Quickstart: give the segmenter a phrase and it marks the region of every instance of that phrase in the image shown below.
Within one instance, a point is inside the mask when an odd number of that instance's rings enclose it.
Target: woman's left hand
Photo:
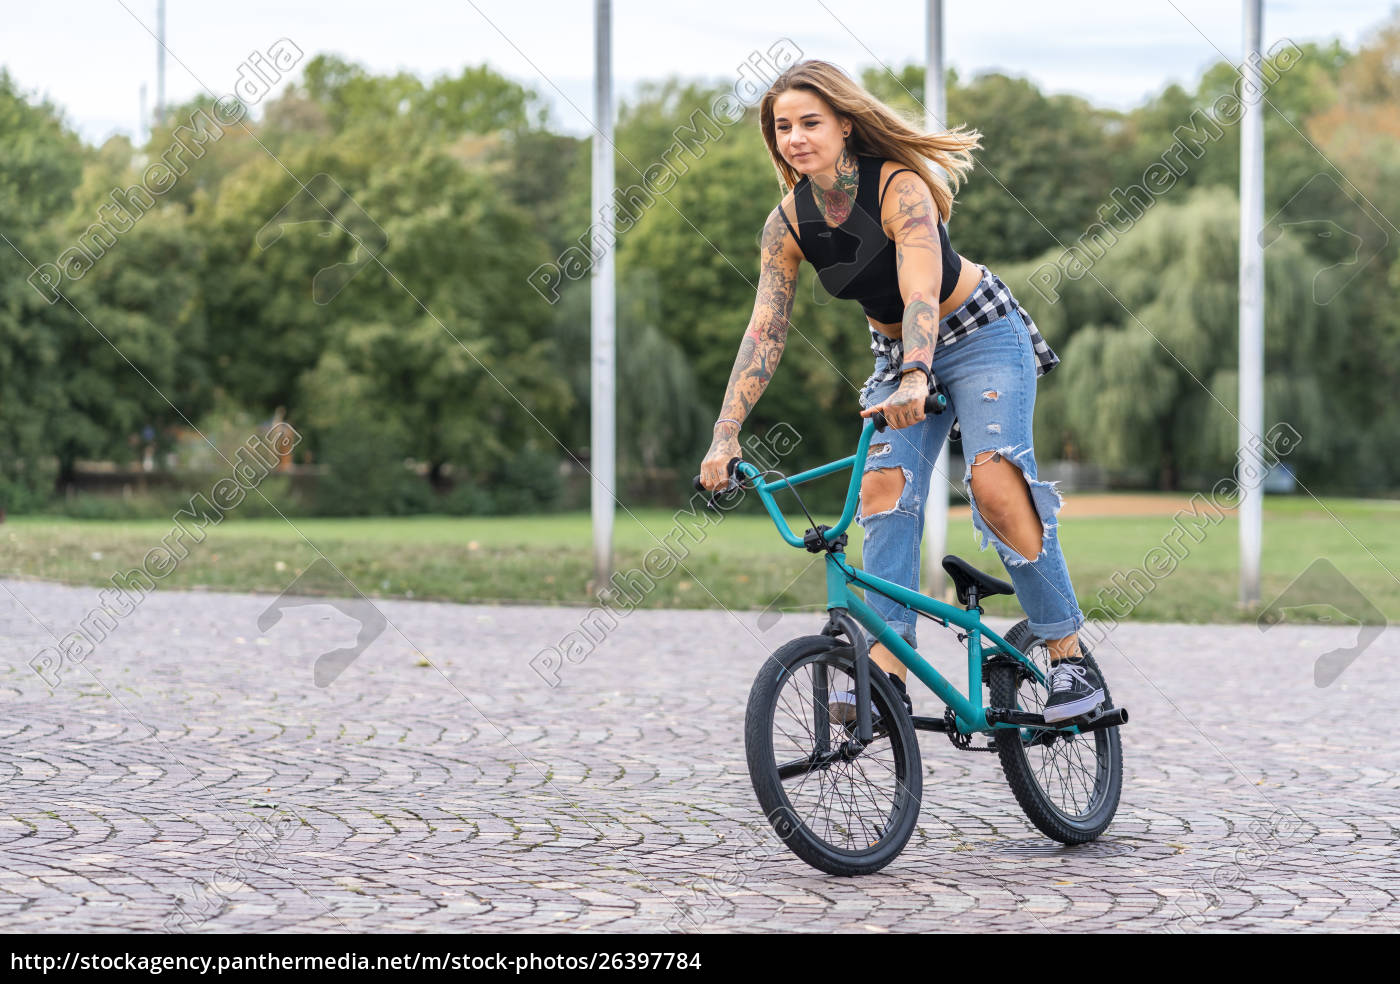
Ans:
[[[884,412],[888,425],[897,429],[907,427],[922,421],[925,417],[924,405],[929,394],[927,378],[922,372],[910,371],[904,374],[899,389],[881,404],[866,409],[861,412],[861,417],[869,417],[878,412]]]

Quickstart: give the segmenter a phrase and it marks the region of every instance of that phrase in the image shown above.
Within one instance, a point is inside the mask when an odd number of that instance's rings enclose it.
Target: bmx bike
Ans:
[[[865,421],[855,455],[788,477],[735,458],[729,462],[730,486],[712,494],[710,506],[751,486],[788,545],[825,555],[827,619],[819,634],[792,639],[766,658],[752,685],[745,716],[745,748],[750,777],[759,803],[778,835],[799,858],[829,874],[849,876],[876,872],[899,856],[915,829],[921,805],[923,774],[917,731],[942,732],[960,752],[994,752],[1018,803],[1032,823],[1048,837],[1070,845],[1096,839],[1116,813],[1122,782],[1120,727],[1128,721],[1127,709],[1113,707],[1105,681],[1102,705],[1082,717],[1047,724],[1043,716],[1050,666],[1049,649],[1023,619],[1002,637],[982,622],[981,598],[1014,592],[1013,586],[952,555],[942,558],[961,608],[894,584],[851,565],[845,558],[846,533],[857,508],[861,475],[873,435],[887,426],[882,413]],[[852,589],[888,596],[957,634],[967,653],[967,693],[948,681]],[[946,706],[942,717],[911,716],[890,678],[870,661],[863,626]],[[794,487],[849,468],[851,477],[842,514],[834,527],[816,524]],[[791,490],[811,525],[799,537],[780,510],[773,493]],[[831,715],[830,695],[843,691],[854,694],[855,714]],[[926,412],[943,412],[947,399],[938,391],[928,397]],[[1081,643],[1085,663],[1104,679],[1090,651]],[[987,745],[973,745],[977,735],[987,735]]]

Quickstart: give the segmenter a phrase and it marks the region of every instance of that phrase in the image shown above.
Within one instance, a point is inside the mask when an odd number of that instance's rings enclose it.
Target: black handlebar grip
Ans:
[[[733,487],[735,482],[735,471],[738,464],[741,460],[737,455],[728,461],[727,470],[730,480],[730,488],[715,490],[713,494],[718,495],[730,493],[738,490]],[[693,479],[693,488],[699,492],[706,492],[710,491],[702,484],[702,476],[696,475]]]
[[[947,398],[942,392],[929,394],[926,399],[924,408],[926,414],[937,414],[943,412],[947,405]],[[882,431],[886,429],[887,423],[884,413],[880,412],[873,415],[876,431]]]

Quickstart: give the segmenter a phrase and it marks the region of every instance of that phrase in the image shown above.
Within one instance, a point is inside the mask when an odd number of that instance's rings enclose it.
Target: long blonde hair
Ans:
[[[839,68],[829,62],[808,59],[794,65],[780,75],[763,96],[760,105],[760,126],[779,179],[790,190],[803,176],[787,163],[777,148],[773,106],[779,95],[794,88],[814,93],[837,113],[851,119],[852,127],[847,146],[852,154],[864,154],[892,160],[912,169],[928,184],[943,221],[949,220],[956,188],[974,165],[971,151],[981,146],[981,133],[961,126],[938,133],[926,133],[912,127],[898,113],[866,91]],[[926,165],[929,160],[941,166],[954,183],[952,189],[943,176]]]

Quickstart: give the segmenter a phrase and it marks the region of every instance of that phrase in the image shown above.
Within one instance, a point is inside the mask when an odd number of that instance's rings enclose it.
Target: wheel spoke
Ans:
[[[1033,740],[1012,746],[1013,754],[1022,757],[1028,774],[1046,802],[1067,819],[1078,822],[1086,820],[1098,810],[1112,783],[1113,762],[1108,738],[1101,731],[1067,738],[1058,734],[1049,743],[1041,744]],[[1028,677],[1018,680],[1015,705],[1028,711],[1043,713],[1048,693],[1045,686]],[[1047,678],[1050,666],[1047,647],[1038,639],[1025,654]]]
[[[879,802],[877,802],[872,788],[873,784],[869,783],[864,770],[863,766],[859,760],[850,764],[861,773],[862,778],[867,778],[866,794],[877,813],[882,813],[887,820],[893,810],[897,796],[891,798],[889,809],[882,808]],[[883,828],[877,824],[876,830],[879,831]]]
[[[885,842],[902,809],[918,809],[917,797],[906,798],[899,770],[903,768],[901,739],[894,728],[888,728],[848,760],[838,757],[825,760],[822,765],[803,768],[804,762],[812,764],[815,751],[824,747],[828,753],[840,752],[845,744],[855,740],[855,727],[830,720],[823,736],[816,727],[817,662],[825,662],[827,700],[833,692],[856,690],[847,655],[843,665],[820,656],[799,664],[780,679],[773,704],[772,741],[775,769],[785,766],[789,774],[779,780],[783,794],[808,834],[835,850],[859,854]],[[887,719],[899,710],[878,708]],[[883,699],[873,690],[874,703],[881,706]]]

